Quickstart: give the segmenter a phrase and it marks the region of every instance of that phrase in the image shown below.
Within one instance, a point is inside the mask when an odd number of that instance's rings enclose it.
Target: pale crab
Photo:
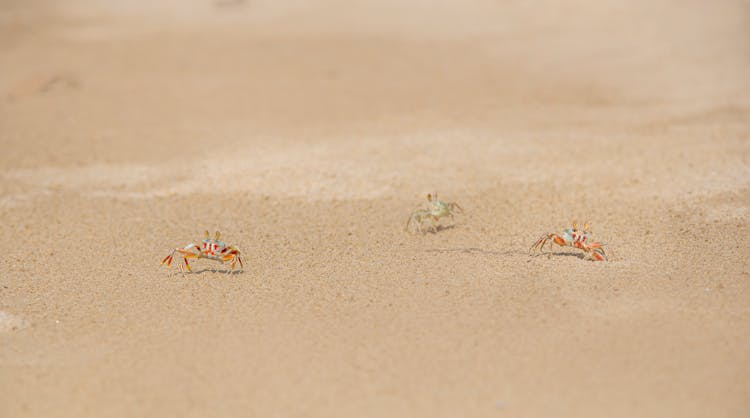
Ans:
[[[608,260],[603,248],[604,243],[590,241],[591,235],[588,223],[585,223],[583,230],[578,230],[576,222],[573,222],[572,228],[565,229],[561,235],[551,233],[543,234],[530,249],[530,252],[537,248],[541,251],[549,239],[556,244],[562,246],[569,246],[584,250],[584,257],[594,261],[603,261]]]
[[[219,240],[220,236],[220,232],[216,232],[214,238],[210,239],[208,231],[205,231],[204,238],[200,244],[190,243],[182,248],[176,248],[167,256],[162,261],[160,264],[170,266],[176,253],[182,256],[184,264],[178,263],[179,269],[184,272],[183,268],[188,271],[192,271],[188,259],[192,258],[197,259],[203,258],[216,261],[222,263],[230,261],[230,267],[227,271],[228,274],[234,271],[235,265],[238,261],[242,270],[243,267],[240,250],[235,246],[227,245],[223,242]]]
[[[408,231],[411,223],[416,222],[418,232],[425,233],[422,229],[422,224],[424,220],[429,219],[432,221],[432,227],[433,231],[437,231],[437,223],[439,219],[448,216],[453,220],[454,218],[453,213],[463,213],[463,209],[456,202],[445,202],[438,200],[437,192],[431,194],[427,194],[427,199],[429,203],[427,209],[418,209],[412,212],[407,222],[405,229]]]

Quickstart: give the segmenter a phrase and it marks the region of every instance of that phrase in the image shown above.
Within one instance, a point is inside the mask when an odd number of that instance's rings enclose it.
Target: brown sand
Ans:
[[[160,3],[6,0],[0,8],[0,330],[0,416],[237,416],[750,417],[750,7],[743,1],[530,2],[328,1],[228,0]],[[197,273],[185,276],[158,266],[170,248],[201,238],[203,229],[219,229],[245,252],[245,272],[229,276],[212,272],[207,262],[195,262]],[[611,262],[595,264],[557,247],[552,255],[529,257],[527,249],[542,232],[559,231],[575,219],[592,221],[594,235],[613,253]],[[424,193],[435,190],[467,210],[437,233],[409,234],[402,230],[410,211],[425,204]]]

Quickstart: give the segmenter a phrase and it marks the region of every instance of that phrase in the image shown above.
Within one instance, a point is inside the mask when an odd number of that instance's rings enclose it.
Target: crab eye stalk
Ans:
[[[218,231],[216,231],[215,236],[215,240],[219,240],[220,236],[220,232]]]

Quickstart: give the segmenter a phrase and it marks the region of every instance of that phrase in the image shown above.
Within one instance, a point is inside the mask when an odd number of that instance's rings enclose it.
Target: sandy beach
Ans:
[[[0,4],[0,236],[0,417],[462,417],[748,417],[750,413],[750,10],[747,2],[599,1],[541,2],[220,0],[150,2],[10,0]],[[197,259],[192,275],[158,265],[172,249],[202,239],[204,230],[221,231],[223,240],[242,249],[244,271],[222,275],[226,266]],[[606,244],[608,262],[591,262],[577,249],[554,247],[532,257],[528,249],[542,233],[560,233],[574,221],[591,223],[593,238]],[[465,209],[426,234],[403,231],[410,212],[426,206],[431,191]]]

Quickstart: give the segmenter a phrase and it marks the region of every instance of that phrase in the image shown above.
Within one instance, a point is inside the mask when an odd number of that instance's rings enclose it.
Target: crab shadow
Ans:
[[[207,274],[207,273],[225,276],[235,276],[243,273],[243,270],[236,270],[229,272],[229,269],[218,269],[204,268],[199,270],[195,269],[190,272],[176,272],[175,274],[186,276]]]
[[[536,258],[540,257],[545,256],[549,259],[549,258],[561,256],[564,257],[572,257],[577,258],[583,260],[585,259],[585,253],[560,252],[545,252],[543,253],[531,254],[531,258]]]
[[[429,253],[454,253],[477,254],[500,256],[529,256],[532,260],[545,255],[547,258],[558,257],[572,257],[584,260],[586,255],[582,253],[581,254],[568,252],[549,252],[533,254],[529,254],[527,251],[517,250],[498,251],[481,249],[476,247],[471,247],[467,248],[459,248],[427,249],[422,251]]]
[[[458,248],[436,249],[430,249],[424,250],[424,252],[433,253],[459,253],[474,254],[493,255],[497,255],[501,256],[506,255],[524,255],[525,253],[521,251],[517,250],[499,251],[487,250],[479,248],[473,247],[468,248]]]
[[[450,230],[454,229],[456,227],[455,223],[450,225],[438,225],[437,227],[433,228],[428,228],[421,234],[424,235],[428,233],[433,235],[443,231]]]

